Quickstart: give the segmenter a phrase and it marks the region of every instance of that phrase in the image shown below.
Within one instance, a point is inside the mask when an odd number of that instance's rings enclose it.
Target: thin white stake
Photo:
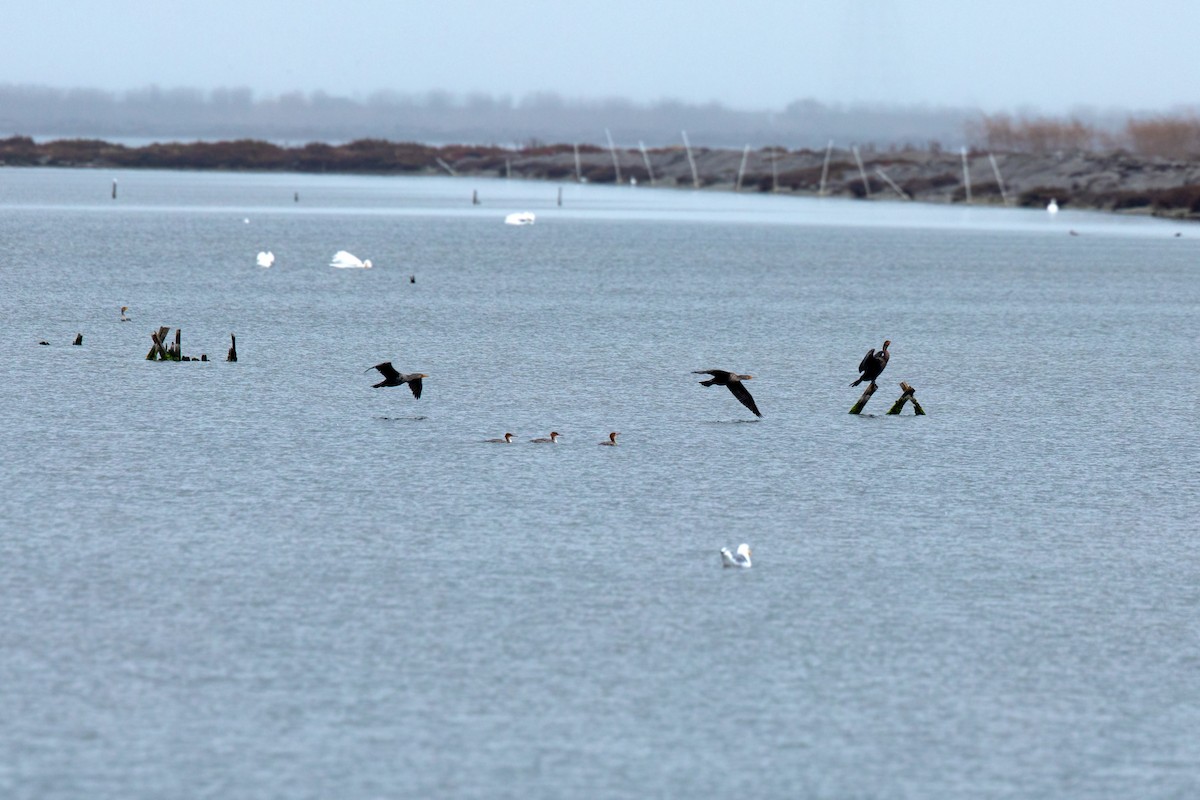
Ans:
[[[824,196],[826,192],[826,187],[829,167],[833,145],[833,141],[831,138],[828,142],[820,181],[819,192],[819,196]]]
[[[913,199],[897,185],[882,169],[883,168],[876,167],[875,171],[887,184],[891,188],[903,199],[908,200]]]
[[[619,185],[622,181],[617,153],[611,134],[608,128],[605,128],[605,132],[611,153],[615,172],[615,183]]]
[[[577,182],[583,183],[583,179],[581,167],[581,162],[578,144],[574,143],[574,154]]]
[[[778,170],[777,166],[778,152],[773,150],[771,155],[772,177],[772,193],[778,193]]]
[[[435,157],[438,164],[447,171],[449,175],[456,176],[456,174],[452,167],[445,161],[440,157]]]
[[[643,141],[639,141],[639,147],[645,163],[651,186],[654,186],[655,180],[650,159],[646,148]]]
[[[859,150],[857,145],[852,146],[852,151],[858,167],[860,171],[861,178],[865,188],[866,196],[869,199],[871,195],[869,183],[860,154]]]
[[[687,156],[693,177],[693,187],[699,190],[700,186],[696,164],[692,152],[686,131],[681,131]]]
[[[741,189],[743,178],[747,163],[750,145],[746,144],[744,148],[742,157],[738,172],[734,190],[735,192],[739,192]]]
[[[506,158],[506,179],[511,179],[511,160]]]
[[[972,194],[970,177],[967,153],[967,149],[964,145],[961,149],[962,164],[966,203],[971,205],[972,201]]]
[[[1003,204],[1007,206],[1009,203],[1007,193],[998,166],[997,162],[993,154],[989,152],[989,157],[1001,194]]]

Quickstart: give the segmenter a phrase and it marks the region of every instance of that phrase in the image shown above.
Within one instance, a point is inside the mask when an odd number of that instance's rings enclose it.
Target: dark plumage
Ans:
[[[737,399],[747,408],[758,417],[763,417],[758,409],[753,398],[741,381],[752,379],[752,375],[738,374],[723,370],[696,370],[692,374],[705,374],[713,376],[708,380],[700,381],[701,385],[708,386],[716,385],[726,386]]]
[[[853,382],[849,386],[856,386],[867,379],[873,387],[876,380],[888,364],[889,358],[888,348],[891,340],[884,340],[882,350],[878,352],[872,348],[866,354],[858,366],[861,376]]]
[[[422,379],[429,376],[422,373],[403,374],[398,372],[390,361],[378,364],[365,370],[376,369],[382,374],[384,380],[372,386],[376,388],[398,386],[407,383],[412,391],[414,398],[420,399],[422,388]]]

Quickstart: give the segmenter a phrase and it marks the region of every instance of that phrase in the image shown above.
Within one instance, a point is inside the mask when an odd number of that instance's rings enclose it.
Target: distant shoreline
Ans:
[[[612,151],[594,146],[549,145],[519,149],[464,145],[435,146],[371,139],[336,145],[315,143],[290,148],[258,140],[150,144],[133,147],[96,140],[72,139],[37,142],[25,136],[0,139],[0,167],[39,167],[205,170],[396,175],[441,175],[508,177],[561,182],[620,183],[813,196],[902,199],[936,203],[964,203],[1044,207],[1053,199],[1059,207],[1155,215],[1175,219],[1200,220],[1200,162],[1136,156],[1121,151],[1043,154],[995,153],[976,151],[963,155],[936,150],[862,150],[861,167],[852,150],[823,151],[770,148],[748,151],[693,147],[691,158],[683,147]]]

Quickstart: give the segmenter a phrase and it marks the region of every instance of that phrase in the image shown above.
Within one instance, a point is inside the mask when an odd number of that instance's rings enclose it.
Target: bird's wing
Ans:
[[[732,381],[727,385],[731,392],[740,402],[757,416],[762,418],[762,415],[757,408],[754,400],[749,392],[741,381]]]
[[[712,369],[707,370],[697,370],[693,371],[693,374],[705,374],[717,377],[728,378],[732,373],[726,370]]]
[[[331,262],[331,266],[342,268],[361,266],[363,262],[355,256],[347,251],[342,250],[335,253]]]
[[[858,366],[858,370],[860,373],[866,371],[869,365],[874,358],[876,350],[872,347],[866,354]]]
[[[398,371],[394,368],[391,362],[383,362],[372,367],[377,370],[387,379],[392,379],[398,377],[399,375]]]
[[[418,377],[407,380],[407,382],[412,392],[415,399],[419,399],[422,392],[422,378]]]

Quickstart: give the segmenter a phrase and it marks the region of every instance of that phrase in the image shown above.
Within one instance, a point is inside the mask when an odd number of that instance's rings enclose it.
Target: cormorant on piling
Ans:
[[[713,376],[709,380],[699,382],[705,386],[719,385],[727,387],[736,398],[747,408],[758,417],[762,417],[761,413],[757,408],[754,400],[742,382],[754,378],[750,375],[738,374],[723,370],[696,370],[692,374],[707,374]]]
[[[408,383],[415,399],[419,399],[422,391],[422,379],[429,376],[421,373],[400,374],[393,366],[390,361],[378,364],[365,370],[377,369],[385,379],[372,387],[374,388],[397,386]]]
[[[514,434],[507,432],[503,436],[502,438],[495,438],[485,439],[484,442],[489,443],[500,443],[511,444]]]
[[[549,434],[549,438],[537,438],[529,440],[533,443],[546,443],[557,444],[557,439],[560,435],[557,431],[553,431]]]
[[[616,438],[619,434],[619,432],[610,432],[608,440],[597,443],[602,446],[617,446]]]
[[[850,386],[857,386],[864,380],[870,381],[871,386],[875,386],[875,381],[886,367],[890,357],[888,351],[890,340],[884,340],[882,350],[878,352],[873,348],[868,351],[858,366],[858,370],[862,373],[858,379],[850,384]]]

